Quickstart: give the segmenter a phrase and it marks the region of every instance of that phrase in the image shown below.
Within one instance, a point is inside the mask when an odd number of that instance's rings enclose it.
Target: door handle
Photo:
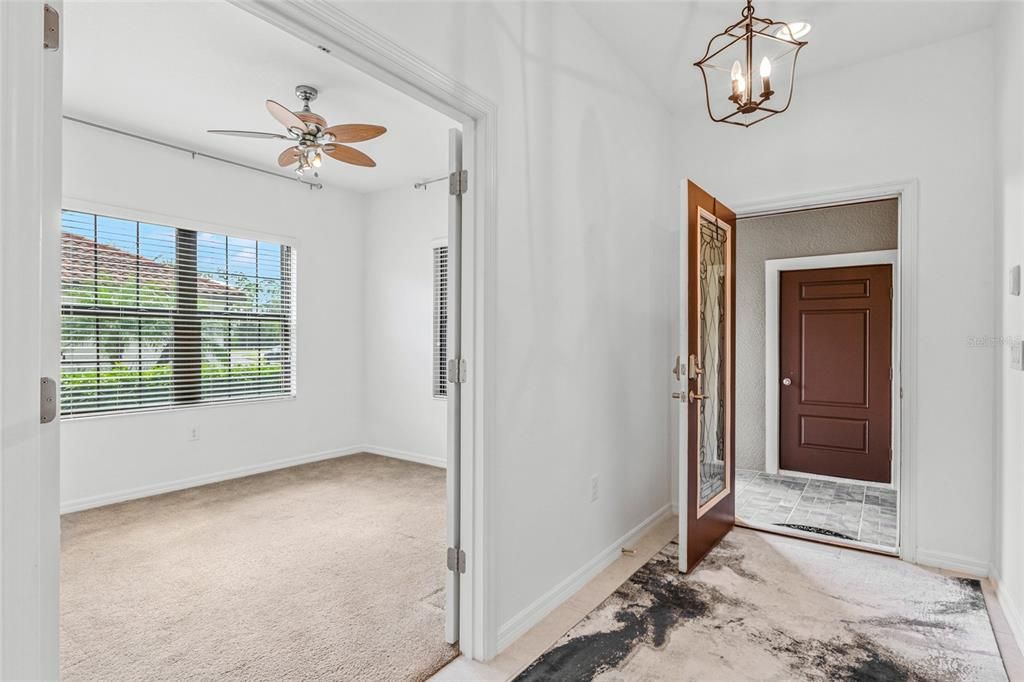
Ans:
[[[689,402],[693,403],[695,401],[702,401],[708,398],[709,396],[705,394],[697,394],[691,389],[688,394],[688,398]]]
[[[792,380],[788,377],[787,377],[782,380],[783,387],[784,386],[789,386],[792,384]]]

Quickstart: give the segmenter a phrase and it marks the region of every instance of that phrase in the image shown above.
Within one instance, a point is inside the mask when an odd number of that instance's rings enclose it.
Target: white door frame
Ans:
[[[491,469],[487,453],[493,452],[494,389],[485,380],[493,374],[493,354],[487,352],[493,332],[485,322],[485,311],[494,309],[488,298],[493,295],[492,276],[495,261],[496,105],[463,84],[437,70],[395,42],[325,0],[227,0],[242,9],[315,46],[354,67],[462,123],[465,167],[470,171],[469,191],[463,198],[462,291],[462,354],[468,364],[468,378],[461,386],[461,499],[460,524],[461,546],[466,555],[466,569],[460,580],[460,650],[468,657],[487,661],[497,653],[497,600],[493,588],[495,538],[493,532]]]
[[[56,679],[59,675],[59,420],[40,425],[40,377],[59,375],[59,201],[61,186],[61,51],[43,50],[43,2],[34,0],[23,2],[0,2],[0,378],[0,640],[0,679]],[[60,13],[60,0],[46,2]]]
[[[893,282],[899,291],[899,316],[894,318],[894,325],[899,325],[899,371],[893,379],[900,384],[902,394],[893,413],[894,458],[899,460],[898,482],[899,554],[901,559],[914,563],[917,554],[916,473],[916,439],[918,421],[916,400],[918,367],[916,351],[918,341],[917,324],[919,213],[919,184],[917,178],[849,188],[829,189],[816,192],[744,202],[735,206],[738,220],[790,212],[884,199],[898,199],[898,264],[899,278]],[[685,423],[681,429],[685,437]]]
[[[890,264],[893,268],[893,298],[891,344],[893,379],[891,386],[890,407],[893,426],[891,434],[892,460],[890,466],[890,483],[878,486],[899,490],[898,446],[896,440],[898,413],[894,406],[898,405],[900,368],[899,337],[900,302],[898,249],[811,256],[765,260],[765,271],[765,465],[767,473],[826,478],[831,477],[780,470],[779,435],[780,402],[777,387],[779,386],[780,278],[782,272],[790,271]]]

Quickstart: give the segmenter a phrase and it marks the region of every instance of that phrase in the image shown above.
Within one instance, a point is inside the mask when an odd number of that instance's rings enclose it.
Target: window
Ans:
[[[447,315],[448,249],[447,245],[433,246],[433,394],[435,398],[446,398],[448,385],[446,373],[447,351]]]
[[[75,416],[294,395],[293,337],[294,254],[290,246],[64,210],[62,218],[62,415]]]

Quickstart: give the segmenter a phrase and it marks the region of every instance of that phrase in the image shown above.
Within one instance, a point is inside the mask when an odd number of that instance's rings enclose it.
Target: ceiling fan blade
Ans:
[[[327,144],[322,147],[323,151],[334,159],[354,165],[366,167],[375,167],[376,164],[374,160],[362,152],[354,148],[340,144]]]
[[[299,159],[301,152],[298,147],[291,147],[286,149],[279,155],[278,160],[279,166],[286,167],[294,163]]]
[[[300,118],[291,111],[276,101],[268,99],[266,102],[266,106],[270,114],[283,125],[289,129],[294,129],[303,132],[307,132],[307,126]]]
[[[290,139],[288,136],[275,133],[248,131],[228,130],[209,130],[206,132],[216,134],[234,136],[267,139]]]
[[[335,141],[344,143],[355,142],[359,142],[373,139],[387,132],[386,128],[382,126],[366,124],[344,124],[329,127],[324,129],[323,133],[332,135]]]

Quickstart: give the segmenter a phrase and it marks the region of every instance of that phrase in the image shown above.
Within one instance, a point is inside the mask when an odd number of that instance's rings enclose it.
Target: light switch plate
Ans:
[[[1010,270],[1010,294],[1016,296],[1021,296],[1021,265],[1015,265]]]

